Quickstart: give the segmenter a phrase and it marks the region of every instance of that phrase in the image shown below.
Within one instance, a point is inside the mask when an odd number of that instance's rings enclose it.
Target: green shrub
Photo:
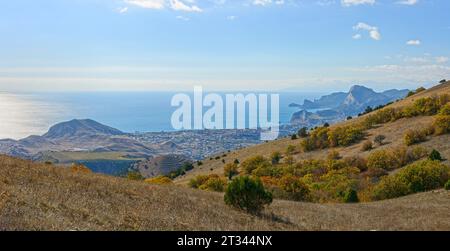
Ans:
[[[367,167],[370,169],[375,169],[377,168],[387,170],[393,170],[398,168],[401,167],[401,164],[394,154],[392,150],[390,151],[386,150],[382,149],[384,150],[378,150],[373,152],[368,156],[367,163]]]
[[[227,184],[225,180],[216,175],[210,175],[210,176],[206,181],[206,182],[199,187],[199,189],[204,190],[212,191],[217,192],[222,192],[224,191]]]
[[[256,168],[271,166],[271,163],[265,158],[262,156],[259,155],[249,158],[242,162],[241,166],[241,170],[242,170],[247,174],[251,174],[253,170],[258,169]]]
[[[297,134],[293,134],[292,136],[291,134],[291,140],[295,140],[298,139]]]
[[[209,175],[201,175],[197,176],[189,181],[189,187],[204,190],[220,192],[223,192],[226,186],[226,180],[225,180],[217,175],[213,174]]]
[[[359,202],[359,197],[358,199],[357,191],[353,189],[348,189],[350,190],[347,190],[344,196],[344,202],[347,203],[355,203]]]
[[[407,154],[408,154],[407,159],[408,157],[408,162],[413,162],[429,156],[429,151],[425,148],[421,146],[416,146],[409,150]]]
[[[450,168],[438,161],[423,160],[407,166],[395,174],[383,177],[381,181],[374,187],[372,194],[373,200],[378,200],[394,198],[414,193],[427,191],[439,188],[444,186],[450,176]]]
[[[193,178],[189,181],[189,187],[194,188],[198,188],[206,182],[209,178],[207,175],[199,175]]]
[[[352,157],[347,157],[342,160],[346,163],[346,165],[350,167],[354,167],[358,168],[361,172],[367,170],[367,160],[361,157],[357,156],[350,156]]]
[[[282,190],[288,194],[288,199],[291,199],[297,201],[309,201],[310,197],[310,191],[308,187],[299,178],[291,175],[287,175],[282,177],[279,181],[279,185]]]
[[[435,130],[435,134],[440,135],[450,133],[450,115],[437,115],[435,119],[433,125]]]
[[[426,141],[427,137],[427,132],[424,130],[415,130],[409,129],[404,135],[404,143],[408,146]]]
[[[443,160],[441,156],[440,152],[436,151],[438,150],[433,149],[431,153],[430,153],[428,157],[429,157],[430,160],[442,161]]]
[[[444,187],[446,190],[450,190],[450,180],[448,180],[445,185]]]
[[[340,146],[348,146],[361,140],[364,136],[364,132],[362,128],[361,127],[351,126],[343,126],[341,127],[337,127],[333,129],[328,132],[328,137],[329,145],[333,147]]]
[[[450,103],[448,103],[442,107],[439,112],[439,115],[444,115],[444,116],[448,115],[446,116],[450,115]]]
[[[247,176],[244,176],[235,178],[228,186],[224,198],[225,203],[239,209],[247,211],[249,213],[256,214],[260,213],[264,206],[270,204],[272,201],[272,194],[266,191],[262,183],[259,179],[253,179]]]
[[[301,144],[302,149],[307,152],[308,151],[310,151],[318,149],[323,149],[328,147],[329,145],[328,136],[329,128],[323,127],[319,127],[311,132],[310,136],[302,141]]]

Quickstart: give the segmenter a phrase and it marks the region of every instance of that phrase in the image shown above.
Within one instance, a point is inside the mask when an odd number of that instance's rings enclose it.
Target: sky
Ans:
[[[430,86],[444,78],[450,78],[450,20],[448,16],[450,1],[443,0],[215,0],[16,0],[2,2],[0,10],[0,92],[41,91],[159,91],[193,90],[193,85],[201,85],[206,90],[254,90],[277,91],[295,90],[310,92],[345,90],[355,84],[363,84],[378,90],[393,88],[415,88],[422,85]]]

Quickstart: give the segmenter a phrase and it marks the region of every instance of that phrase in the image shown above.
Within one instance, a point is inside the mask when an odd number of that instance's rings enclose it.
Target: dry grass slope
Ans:
[[[222,194],[199,191],[175,186],[159,186],[117,178],[87,173],[75,173],[69,169],[52,165],[38,164],[5,156],[0,156],[0,230],[450,230],[450,192],[441,190],[409,196],[398,199],[372,203],[350,204],[318,204],[276,201],[265,211],[263,217],[251,216],[225,206]]]

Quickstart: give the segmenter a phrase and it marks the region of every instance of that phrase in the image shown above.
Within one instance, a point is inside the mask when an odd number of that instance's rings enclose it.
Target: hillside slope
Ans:
[[[450,230],[450,192],[441,190],[409,196],[398,199],[372,203],[350,204],[318,204],[281,201],[276,200],[264,213],[263,217],[251,216],[228,207],[223,202],[223,194],[199,191],[175,186],[159,186],[117,178],[88,173],[81,173],[57,166],[40,164],[4,156],[0,156],[0,230]]]
[[[216,174],[221,175],[223,174],[224,161],[230,163],[237,159],[241,162],[246,159],[253,156],[258,155],[269,157],[271,153],[277,151],[284,153],[289,145],[299,146],[302,139],[293,140],[289,137],[241,149],[228,153],[223,157],[209,159],[203,160],[203,165],[194,169],[176,180],[176,183],[186,185],[190,179],[198,175]],[[419,116],[417,117],[405,118],[392,122],[380,125],[380,126],[367,130],[367,140],[373,140],[376,136],[381,134],[386,136],[385,144],[381,146],[377,146],[376,149],[387,149],[404,145],[403,140],[403,135],[407,130],[412,129],[420,128],[430,124],[433,120],[432,116]],[[370,151],[364,152],[360,150],[365,140],[347,147],[340,147],[316,150],[309,152],[298,152],[292,156],[295,161],[307,159],[322,159],[326,158],[329,152],[337,150],[342,157],[358,156],[366,158]],[[450,95],[450,82],[446,82],[387,106],[387,108],[403,107],[411,104],[416,100],[425,97],[429,97],[446,93]],[[446,159],[445,164],[450,164],[450,134],[431,137],[429,140],[416,145],[438,150]],[[359,117],[332,125],[331,128],[341,126],[356,124],[364,120],[369,115],[364,115]]]

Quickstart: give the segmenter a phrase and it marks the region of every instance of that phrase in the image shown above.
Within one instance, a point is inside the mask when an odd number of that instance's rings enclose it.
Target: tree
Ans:
[[[297,134],[293,134],[291,137],[292,140],[296,140],[297,138]]]
[[[347,119],[348,120],[352,120],[354,118],[352,116],[348,116]]]
[[[367,113],[371,113],[373,110],[374,109],[370,106],[367,106],[365,110],[366,115]]]
[[[378,135],[374,138],[374,142],[381,146],[382,144],[383,146],[383,141],[387,138],[383,135]]]
[[[429,156],[429,159],[432,160],[436,160],[441,161],[443,160],[441,156],[440,152],[436,151],[438,150],[433,149]]]
[[[323,127],[327,128],[328,127],[331,125],[327,122],[325,123],[324,123]]]
[[[234,163],[238,165],[240,162],[237,158],[236,160],[235,158]]]
[[[261,212],[265,205],[272,203],[272,194],[266,191],[260,179],[253,179],[247,176],[243,176],[235,178],[228,186],[224,198],[226,204],[245,211],[252,214],[258,214]]]

